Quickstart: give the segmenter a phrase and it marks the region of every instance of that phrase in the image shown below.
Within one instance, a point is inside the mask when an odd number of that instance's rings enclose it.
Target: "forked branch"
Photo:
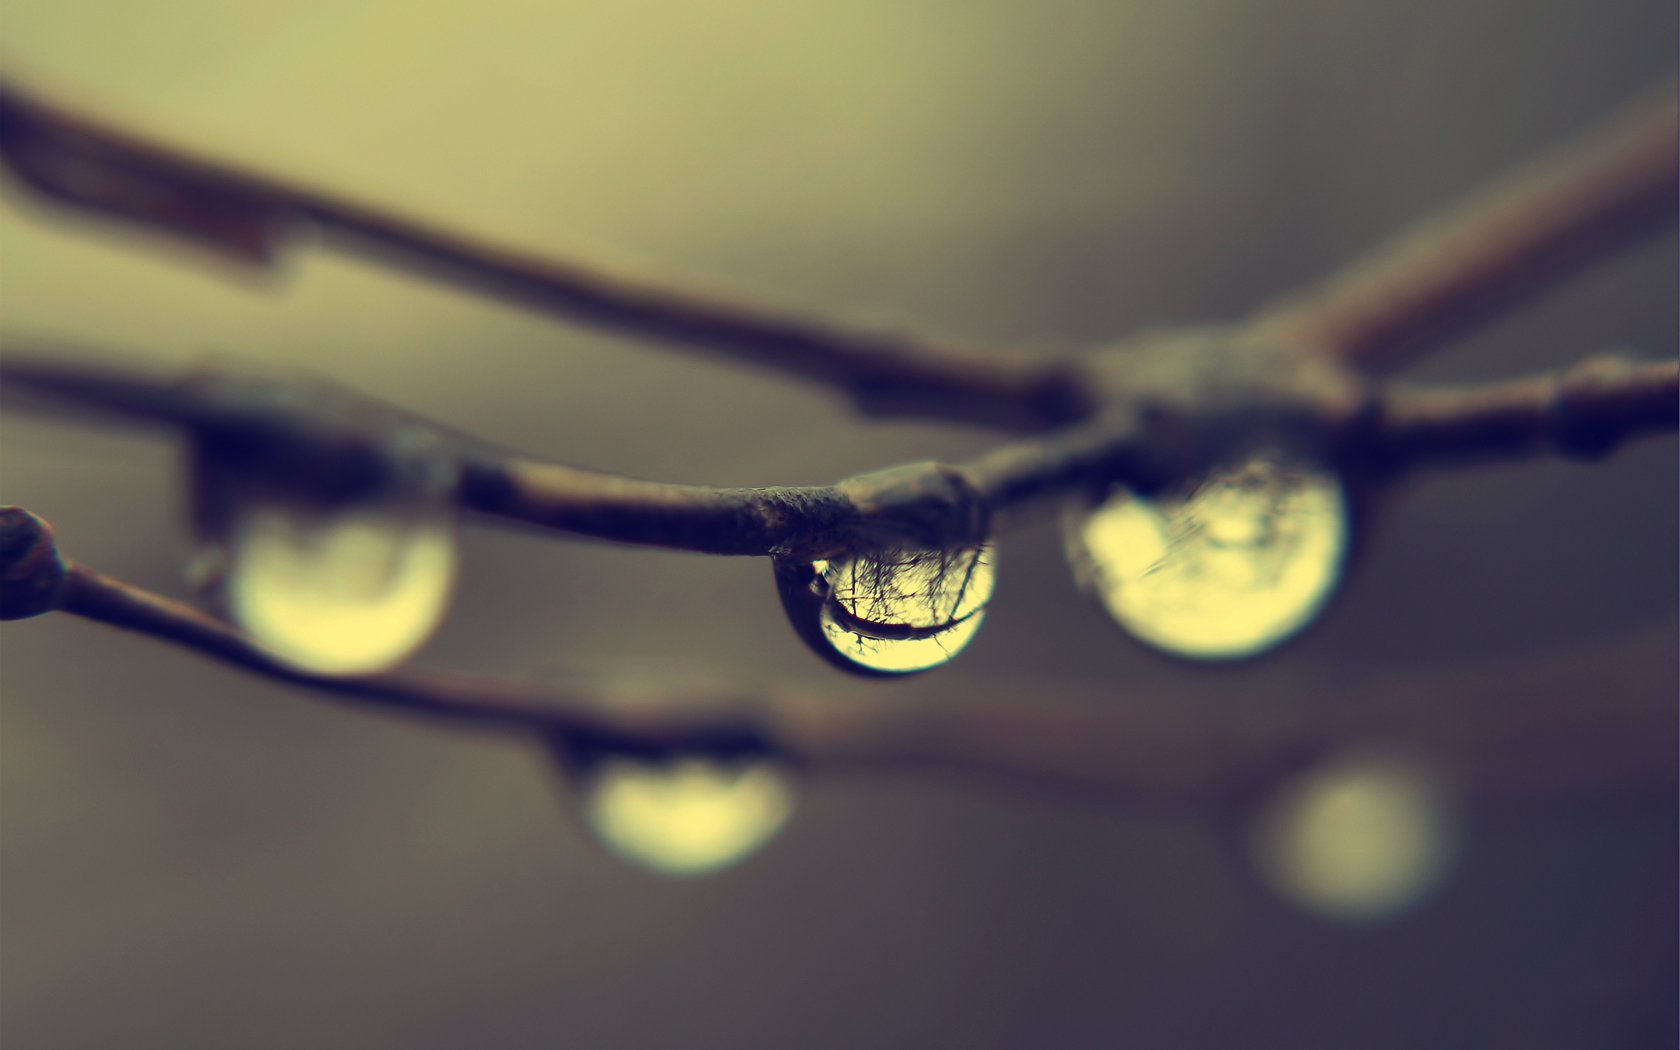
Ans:
[[[1198,329],[1136,338],[1077,361],[1000,355],[831,326],[609,276],[177,151],[0,84],[0,155],[19,177],[55,200],[112,214],[257,264],[269,263],[300,228],[382,261],[610,329],[689,345],[843,389],[863,408],[1048,430],[959,465],[913,464],[826,485],[736,490],[616,478],[489,445],[327,384],[231,374],[161,375],[74,354],[7,345],[0,371],[7,395],[172,425],[204,444],[236,436],[245,448],[271,448],[296,477],[384,470],[394,448],[419,449],[459,470],[455,502],[482,514],[608,539],[719,553],[823,558],[836,551],[908,540],[932,547],[978,542],[1005,520],[1114,483],[1145,489],[1190,477],[1233,454],[1277,445],[1353,474],[1551,450],[1585,456],[1676,427],[1676,365],[1595,358],[1560,375],[1457,390],[1422,390],[1370,380],[1363,370],[1396,363],[1486,317],[1503,302],[1636,233],[1665,229],[1676,191],[1673,97],[1378,251],[1368,260],[1232,330]],[[1426,689],[1371,689],[1361,716],[1337,727],[1267,716],[1246,721],[1202,700],[1026,710],[1011,702],[905,706],[776,687],[673,692],[651,706],[627,703],[614,682],[551,690],[437,674],[321,677],[277,663],[231,627],[185,606],[59,560],[45,532],[6,536],[5,616],[59,610],[129,629],[325,695],[468,723],[585,738],[629,752],[772,751],[814,768],[935,767],[1168,800],[1236,794],[1335,748],[1374,739],[1406,741],[1480,787],[1672,778],[1671,724],[1652,725],[1660,704],[1593,712],[1592,732],[1554,735],[1580,722],[1581,696],[1647,695],[1651,686],[1621,660],[1593,665],[1587,678],[1520,668],[1459,688],[1431,679]],[[1249,697],[1256,710],[1286,709]],[[8,511],[8,530],[28,522]]]
[[[48,197],[181,237],[247,263],[269,265],[302,228],[316,230],[327,244],[362,252],[382,262],[610,329],[678,343],[833,385],[847,392],[863,411],[1041,427],[1086,419],[1103,407],[1079,361],[972,350],[912,336],[856,330],[613,276],[595,267],[531,253],[161,144],[0,81],[0,156],[19,178]],[[1632,238],[1670,227],[1677,187],[1675,90],[1668,85],[1655,102],[1645,102],[1569,148],[1482,192],[1327,279],[1261,313],[1245,328],[1260,343],[1317,349],[1372,367],[1393,365],[1487,317],[1514,298]]]
[[[183,428],[188,434],[272,447],[312,462],[377,463],[400,432],[403,448],[419,445],[458,466],[461,480],[454,497],[464,508],[493,517],[616,541],[724,554],[823,557],[848,549],[909,541],[933,549],[982,542],[998,524],[1030,517],[1076,493],[1118,484],[1145,487],[1192,473],[1220,456],[1222,442],[1176,442],[1172,435],[1224,433],[1237,450],[1267,440],[1267,415],[1229,421],[1218,399],[1201,406],[1214,415],[1197,420],[1198,403],[1186,404],[1181,420],[1120,409],[1085,425],[1005,445],[964,464],[914,463],[826,485],[724,488],[645,481],[604,474],[502,449],[322,381],[208,372],[184,376],[120,366],[87,352],[45,354],[6,346],[0,369],[6,392]],[[1595,357],[1561,374],[1464,389],[1379,388],[1368,403],[1350,401],[1347,389],[1334,382],[1281,384],[1273,374],[1283,363],[1268,362],[1270,413],[1291,421],[1290,440],[1309,443],[1350,473],[1543,453],[1599,454],[1635,437],[1670,432],[1677,427],[1676,361],[1637,365],[1615,357]],[[1133,388],[1147,398],[1151,381],[1164,384],[1152,406],[1165,405],[1179,386],[1174,374],[1139,368]]]

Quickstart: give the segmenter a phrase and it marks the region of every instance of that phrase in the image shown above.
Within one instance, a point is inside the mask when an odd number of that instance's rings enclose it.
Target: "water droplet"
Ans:
[[[719,756],[688,754],[659,758],[611,754],[575,758],[563,744],[555,748],[573,783],[580,815],[590,832],[609,850],[644,867],[663,874],[680,876],[704,874],[737,862],[768,842],[787,823],[796,802],[795,777],[782,761],[768,756]]]
[[[448,604],[457,558],[452,516],[440,511],[383,502],[324,510],[277,503],[247,506],[236,517],[228,548],[222,595],[230,617],[273,656],[296,667],[320,674],[361,674],[382,670],[401,662],[427,640],[440,622]]]
[[[868,674],[905,674],[941,666],[961,651],[978,631],[995,586],[995,557],[990,544],[945,552],[905,548],[894,548],[809,563],[778,563],[777,572],[785,606],[799,633],[820,655],[846,669]]]
[[[1097,595],[1114,619],[1137,638],[1173,654],[1204,659],[1232,659],[1253,655],[1281,643],[1309,623],[1328,599],[1341,575],[1348,534],[1346,505],[1339,479],[1327,472],[1291,468],[1259,457],[1235,469],[1219,471],[1192,488],[1147,499],[1120,488],[1070,530],[1070,554],[1082,583]]]
[[[203,546],[188,573],[234,623],[275,659],[310,673],[338,675],[372,674],[401,662],[429,638],[445,614],[453,584],[457,557],[455,514],[448,496],[451,471],[439,465],[416,464],[365,490],[327,498],[278,483],[248,464],[200,448],[193,473]]]
[[[1395,915],[1426,897],[1440,883],[1457,850],[1457,821],[1440,781],[1419,765],[1392,756],[1358,755],[1341,757],[1288,783],[1271,799],[1255,823],[1253,840],[1257,866],[1264,879],[1282,896],[1306,910],[1341,921],[1372,921]]]

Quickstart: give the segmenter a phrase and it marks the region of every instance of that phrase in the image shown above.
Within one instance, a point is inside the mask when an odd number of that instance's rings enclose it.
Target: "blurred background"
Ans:
[[[1242,830],[1199,810],[1061,798],[933,777],[812,778],[786,831],[737,867],[700,880],[669,880],[623,864],[578,834],[552,770],[535,748],[332,707],[156,644],[62,617],[6,625],[0,730],[0,1038],[14,1047],[525,1047],[1673,1046],[1675,1038],[1676,804],[1673,780],[1610,781],[1467,805],[1460,856],[1430,896],[1384,922],[1342,923],[1280,899],[1255,872]],[[792,308],[1000,345],[1093,346],[1148,326],[1234,319],[1595,120],[1673,69],[1675,5],[1654,0],[1274,0],[788,4],[759,0],[506,3],[62,3],[10,0],[0,54],[10,75],[186,144],[535,247]],[[323,253],[297,252],[277,276],[229,272],[175,246],[50,209],[7,182],[0,198],[0,326],[9,334],[117,344],[176,360],[210,349],[304,366],[483,436],[610,472],[717,485],[816,483],[910,459],[961,456],[996,440],[980,431],[856,420],[824,390],[586,331]],[[1123,639],[1071,582],[1053,521],[1007,536],[988,625],[952,668],[892,688],[911,702],[1000,678],[1032,680],[1020,702],[1053,701],[1061,684],[1128,689],[1282,691],[1328,719],[1359,705],[1363,685],[1616,645],[1640,661],[1651,724],[1675,736],[1676,443],[1664,437],[1593,464],[1543,462],[1421,477],[1389,499],[1358,571],[1320,626],[1256,665],[1206,670],[1168,662]],[[483,524],[469,528],[455,609],[421,662],[539,680],[577,666],[845,682],[805,651],[784,622],[764,563],[568,542]],[[44,515],[77,560],[166,593],[185,594],[179,450],[167,437],[8,416],[0,497]],[[1676,348],[1674,238],[1628,252],[1417,369],[1422,379],[1485,379],[1559,366],[1604,348],[1662,357]]]

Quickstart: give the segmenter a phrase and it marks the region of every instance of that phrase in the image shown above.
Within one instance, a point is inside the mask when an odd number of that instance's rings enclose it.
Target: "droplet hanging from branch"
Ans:
[[[280,446],[202,434],[194,437],[191,480],[199,553],[189,574],[206,597],[276,659],[312,673],[350,675],[378,672],[402,662],[431,636],[448,608],[457,562],[456,519],[452,495],[456,474],[453,464],[422,449],[388,448],[382,457],[333,457],[329,465],[312,462],[309,455],[287,456]]]
[[[1350,532],[1346,500],[1340,480],[1325,470],[1287,465],[1269,457],[1258,457],[1236,467],[1216,471],[1199,483],[1147,498],[1124,488],[1115,488],[1103,502],[1069,522],[1069,557],[1082,584],[1096,595],[1117,623],[1140,640],[1174,655],[1207,660],[1235,659],[1255,655],[1281,644],[1308,624],[1320,612],[1341,578]]]
[[[590,835],[608,851],[636,865],[664,875],[693,876],[719,870],[745,858],[774,838],[791,816],[797,801],[796,777],[785,761],[766,754],[718,754],[687,752],[655,756],[620,751],[598,744],[558,738],[548,741],[557,763],[569,783],[576,814]]]
[[[777,561],[775,571],[784,607],[801,638],[818,654],[845,670],[868,675],[908,674],[947,664],[971,641],[983,621],[995,584],[994,549],[988,544],[944,551],[905,547],[842,555],[816,562]]]

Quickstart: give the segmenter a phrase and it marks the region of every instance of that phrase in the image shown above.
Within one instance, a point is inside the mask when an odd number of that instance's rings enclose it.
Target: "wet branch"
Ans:
[[[1069,496],[1119,483],[1148,490],[1264,447],[1328,461],[1347,474],[1542,454],[1599,455],[1630,439],[1676,430],[1676,365],[1596,357],[1561,373],[1470,388],[1426,390],[1369,378],[1364,369],[1399,364],[1634,235],[1664,228],[1676,194],[1675,102],[1668,96],[1235,328],[1154,334],[1075,361],[1031,359],[840,327],[645,284],[526,252],[166,147],[0,83],[0,156],[16,176],[51,199],[141,224],[254,265],[270,265],[300,232],[410,271],[617,331],[677,343],[835,386],[868,412],[970,420],[1039,431],[962,464],[915,463],[823,485],[723,489],[620,478],[493,446],[323,381],[209,370],[169,376],[64,348],[0,346],[0,380],[8,403],[55,411],[68,407],[179,428],[197,445],[255,450],[301,485],[363,484],[416,450],[457,470],[454,501],[480,514],[572,533],[710,553],[808,557],[907,540],[935,548],[977,542],[998,527]],[[1449,681],[1368,684],[1356,713],[1334,723],[1287,715],[1289,697],[1128,696],[1058,687],[1058,704],[1023,707],[1011,692],[964,685],[960,704],[918,704],[779,687],[673,688],[649,700],[610,680],[546,689],[428,671],[334,679],[279,665],[225,622],[60,559],[47,534],[8,508],[0,596],[4,619],[60,611],[143,634],[322,696],[488,728],[563,735],[645,755],[683,750],[776,752],[815,770],[936,769],[1162,801],[1235,796],[1348,744],[1402,742],[1482,791],[1673,780],[1669,705],[1650,702],[1649,659],[1605,658],[1523,662]]]
[[[1465,389],[1419,389],[1392,383],[1371,389],[1347,387],[1307,358],[1299,382],[1288,381],[1288,359],[1257,359],[1239,349],[1237,361],[1257,360],[1253,376],[1237,368],[1217,368],[1223,388],[1211,390],[1140,359],[1125,385],[1133,395],[1089,423],[1003,445],[965,464],[911,463],[823,485],[721,488],[637,480],[587,470],[500,448],[318,379],[209,370],[182,375],[118,364],[108,355],[5,345],[0,378],[7,401],[38,410],[71,407],[175,426],[205,444],[268,448],[304,494],[343,475],[383,469],[385,459],[420,449],[459,468],[454,501],[478,514],[579,535],[716,554],[821,558],[844,550],[907,543],[937,549],[970,545],[1077,494],[1121,484],[1145,489],[1185,477],[1272,442],[1282,442],[1355,473],[1547,454],[1599,455],[1632,438],[1673,432],[1677,428],[1676,362],[1637,364],[1609,356],[1592,358],[1562,373]]]
[[[1361,700],[1354,714],[1330,718],[1305,712],[1291,697],[1217,687],[1188,694],[1134,689],[1117,705],[1112,689],[1058,684],[1056,699],[1021,703],[1025,689],[1006,683],[963,683],[960,698],[944,700],[755,684],[646,686],[606,678],[547,687],[454,674],[419,671],[347,678],[310,675],[276,663],[233,628],[192,608],[59,558],[44,524],[13,507],[3,512],[8,566],[0,598],[15,613],[20,592],[37,595],[34,614],[57,611],[145,635],[270,680],[304,688],[323,699],[492,731],[566,736],[582,746],[653,758],[669,754],[777,754],[816,774],[894,772],[956,775],[1043,791],[1106,796],[1134,804],[1241,803],[1283,777],[1347,748],[1396,749],[1429,763],[1466,789],[1488,797],[1672,783],[1670,684],[1651,680],[1651,643],[1636,642],[1431,676],[1426,683],[1388,680],[1356,686]],[[17,552],[33,536],[33,570],[19,573]]]

